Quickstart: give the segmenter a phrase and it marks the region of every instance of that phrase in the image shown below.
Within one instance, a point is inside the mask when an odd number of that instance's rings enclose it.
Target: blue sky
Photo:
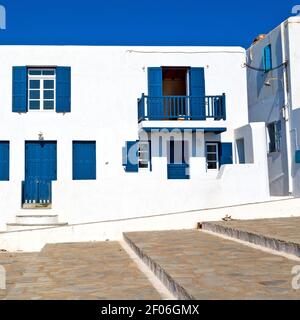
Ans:
[[[0,4],[6,6],[7,18],[7,30],[0,30],[0,44],[65,44],[100,45],[239,45],[247,48],[255,36],[260,33],[268,32],[289,16],[294,5],[300,4],[300,0],[296,1],[282,0],[278,1],[264,0],[241,1],[197,0],[105,0],[90,0],[80,1],[52,0],[48,1],[26,0],[0,0]]]

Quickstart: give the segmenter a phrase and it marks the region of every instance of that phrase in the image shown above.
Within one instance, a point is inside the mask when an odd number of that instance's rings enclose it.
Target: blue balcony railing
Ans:
[[[193,97],[195,96],[163,96],[157,97],[147,96],[143,94],[142,96],[138,101],[138,121],[140,122],[146,120],[205,120],[209,118],[216,120],[226,120],[226,98],[225,94],[217,96]]]

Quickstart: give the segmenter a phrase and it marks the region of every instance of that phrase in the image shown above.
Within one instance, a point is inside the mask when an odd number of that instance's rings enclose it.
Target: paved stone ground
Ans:
[[[0,252],[0,265],[4,267],[6,272],[6,290],[0,290],[0,300],[6,297],[7,292],[12,289],[14,285],[22,276],[25,270],[28,265],[37,255],[37,253],[16,253]]]
[[[208,234],[198,230],[182,231],[144,232],[126,233],[127,237],[145,254],[157,263],[170,276],[193,297],[197,299],[300,299],[300,290],[293,290],[291,286],[292,277],[291,272],[292,267],[300,263],[280,256],[274,255],[228,240]]]
[[[56,299],[60,300],[75,299],[90,299],[94,300],[99,299],[103,300],[108,299],[162,299],[144,275],[139,270],[135,264],[117,242],[91,242],[89,243],[75,243],[48,245],[26,266],[25,271],[22,277],[17,279],[14,287],[9,289],[6,299]]]
[[[260,219],[256,220],[241,220],[225,221],[211,222],[214,224],[237,229],[258,234],[272,238],[283,240],[287,242],[292,242],[300,244],[300,217],[290,217],[288,218]]]

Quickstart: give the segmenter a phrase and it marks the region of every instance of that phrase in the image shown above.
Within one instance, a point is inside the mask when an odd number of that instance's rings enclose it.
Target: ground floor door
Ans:
[[[188,141],[180,141],[172,140],[168,142],[168,179],[188,179],[190,178],[189,171],[189,150]]]
[[[57,179],[57,145],[55,141],[27,141],[25,144],[25,180],[23,183],[23,203],[40,203],[44,204],[51,203],[51,182]]]

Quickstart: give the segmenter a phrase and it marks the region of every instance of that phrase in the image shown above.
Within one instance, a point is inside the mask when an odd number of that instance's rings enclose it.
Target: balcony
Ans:
[[[208,119],[218,120],[226,120],[226,98],[225,94],[217,96],[207,96],[203,97],[189,96],[162,96],[158,97],[150,96],[143,95],[138,101],[138,122],[147,121],[178,120],[189,120],[204,121]]]

